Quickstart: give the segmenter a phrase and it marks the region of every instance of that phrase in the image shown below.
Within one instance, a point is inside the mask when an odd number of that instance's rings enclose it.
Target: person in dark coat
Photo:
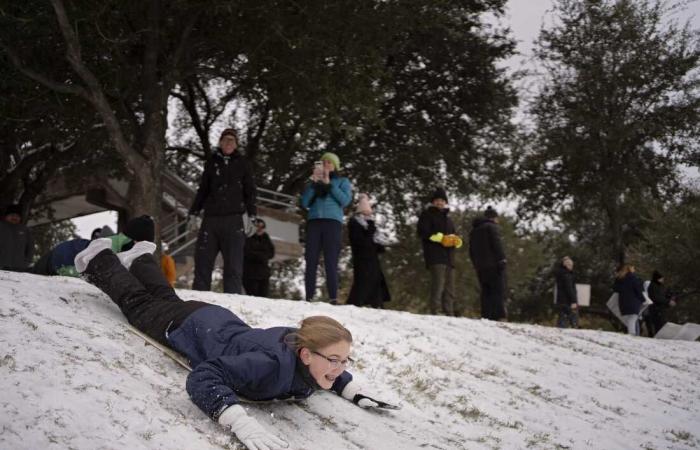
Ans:
[[[256,230],[255,234],[247,238],[245,246],[244,260],[243,281],[244,288],[247,295],[262,297],[269,297],[269,282],[271,274],[269,262],[275,255],[275,248],[270,237],[266,231],[266,223],[261,219],[257,219],[256,224]]]
[[[417,226],[417,232],[422,241],[424,259],[426,266],[430,272],[431,284],[431,291],[429,305],[431,314],[436,314],[440,304],[445,315],[454,315],[454,282],[455,278],[454,263],[454,249],[462,247],[462,241],[455,233],[455,227],[448,215],[447,198],[445,190],[438,187],[431,196],[429,205],[420,215]]]
[[[641,308],[645,301],[643,290],[643,282],[635,272],[635,267],[628,264],[623,264],[617,272],[613,287],[613,291],[619,294],[618,300],[620,312],[624,323],[628,330],[628,334],[633,335],[639,335],[639,316]]]
[[[481,291],[481,317],[491,320],[501,320],[507,317],[505,305],[506,283],[506,265],[507,261],[498,226],[498,214],[490,205],[485,211],[483,217],[474,218],[470,234],[469,247],[470,258],[475,268]]]
[[[29,268],[34,254],[34,243],[31,231],[22,222],[22,209],[20,205],[14,204],[7,207],[0,222],[0,270],[25,271]]]
[[[374,399],[363,394],[362,390],[345,369],[353,362],[350,357],[352,334],[338,322],[327,316],[306,317],[299,328],[279,327],[264,329],[252,328],[229,310],[206,302],[181,300],[169,284],[152,254],[156,247],[152,242],[138,241],[131,250],[117,254],[111,251],[111,239],[102,238],[94,241],[75,258],[75,267],[90,282],[106,293],[125,315],[130,324],[160,343],[184,355],[192,368],[186,382],[186,389],[192,401],[208,416],[234,433],[248,449],[270,449],[287,448],[287,443],[265,429],[240,406],[240,398],[262,401],[276,399],[305,398],[320,389],[333,391],[363,408],[380,406]]]
[[[246,237],[244,229],[249,225],[244,223],[244,214],[247,213],[250,221],[254,221],[256,213],[256,187],[251,167],[244,157],[237,152],[238,138],[235,130],[229,128],[223,131],[214,154],[206,162],[197,193],[189,212],[190,216],[198,216],[204,209],[204,216],[199,232],[195,252],[195,274],[192,289],[206,291],[211,290],[211,278],[217,254],[221,252],[223,259],[223,289],[225,293],[242,293],[242,285],[244,249]]]
[[[560,328],[565,328],[569,326],[573,328],[578,328],[578,309],[577,294],[575,282],[575,277],[573,269],[574,265],[573,260],[567,256],[562,258],[561,262],[555,269],[556,291],[556,302],[559,314],[557,325]]]
[[[653,303],[648,309],[648,314],[646,323],[650,338],[652,337],[667,323],[666,314],[668,309],[676,305],[675,299],[669,294],[664,283],[664,277],[660,272],[654,271],[650,282],[647,291],[649,297]]]
[[[348,221],[349,238],[352,252],[353,280],[347,303],[357,306],[368,306],[376,308],[382,308],[384,302],[390,301],[390,296],[387,284],[379,260],[379,255],[385,251],[385,247],[381,242],[377,233],[375,222],[372,218],[372,211],[368,195],[360,194],[355,215]]]

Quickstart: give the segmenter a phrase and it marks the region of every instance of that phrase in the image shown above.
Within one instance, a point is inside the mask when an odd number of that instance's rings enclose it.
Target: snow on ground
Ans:
[[[353,375],[380,399],[401,404],[402,410],[369,412],[325,391],[314,395],[305,402],[247,406],[249,413],[289,442],[292,449],[670,449],[700,448],[700,343],[655,340],[588,330],[559,330],[553,328],[375,310],[181,290],[182,298],[206,300],[229,308],[253,326],[262,327],[297,324],[303,317],[319,313],[331,315],[345,324],[355,335]],[[96,288],[79,279],[34,276],[0,271],[0,449],[237,449],[241,444],[191,404],[184,389],[186,371],[129,331],[119,309]]]

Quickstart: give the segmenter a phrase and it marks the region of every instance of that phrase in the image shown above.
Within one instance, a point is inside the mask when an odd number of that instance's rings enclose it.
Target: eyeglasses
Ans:
[[[341,360],[336,358],[330,358],[320,353],[315,351],[310,351],[317,355],[322,357],[328,361],[331,368],[333,369],[337,369],[341,367],[347,368],[352,366],[355,361],[349,357],[345,360]]]

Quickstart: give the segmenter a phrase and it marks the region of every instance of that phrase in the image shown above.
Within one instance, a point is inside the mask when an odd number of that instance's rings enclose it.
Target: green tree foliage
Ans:
[[[173,92],[183,106],[176,120],[178,129],[172,147],[172,166],[178,168],[191,156],[204,158],[210,150],[209,139],[217,139],[211,128],[233,122],[225,116],[240,113],[245,153],[253,160],[261,185],[290,193],[300,191],[309,173],[311,164],[324,150],[332,150],[340,155],[344,169],[361,189],[392,205],[395,215],[408,215],[424,199],[417,193],[431,190],[436,180],[467,193],[482,187],[491,167],[503,163],[501,147],[497,145],[510,132],[509,119],[516,100],[514,90],[496,64],[513,53],[514,43],[503,30],[491,29],[484,21],[485,13],[502,14],[504,1],[474,2],[449,1],[438,3],[418,0],[405,2],[333,2],[304,4],[295,15],[274,14],[269,18],[281,32],[269,33],[260,43],[259,56],[243,55],[229,65],[188,80]],[[181,175],[194,176],[188,168]],[[306,34],[296,34],[302,28]]]
[[[672,309],[670,319],[679,323],[691,322],[700,323],[700,277],[698,277],[698,261],[700,261],[700,194],[694,192],[669,207],[664,208],[651,204],[646,213],[650,223],[645,230],[643,239],[636,245],[631,253],[631,259],[649,280],[654,269],[660,271],[664,276],[665,285],[680,296],[677,307]]]
[[[670,201],[681,185],[677,164],[697,158],[698,148],[700,102],[697,67],[700,49],[696,32],[667,20],[667,9],[659,2],[620,0],[602,0],[590,1],[558,0],[555,7],[555,24],[542,30],[536,55],[544,67],[546,79],[532,106],[531,112],[536,124],[531,145],[523,146],[514,165],[515,175],[514,189],[525,198],[521,211],[531,216],[538,213],[554,213],[559,215],[565,228],[576,240],[591,242],[609,267],[625,259],[628,247],[642,236],[644,224],[639,212],[645,203]]]

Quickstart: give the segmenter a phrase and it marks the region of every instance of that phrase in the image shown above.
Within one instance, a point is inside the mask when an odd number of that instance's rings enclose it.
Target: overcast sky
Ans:
[[[553,0],[509,0],[504,24],[509,24],[514,37],[518,43],[518,50],[519,54],[508,61],[508,66],[513,70],[525,68],[532,56],[532,47],[542,25],[547,18],[547,11],[552,10]],[[106,224],[116,229],[116,213],[100,213],[74,220],[77,226],[77,234],[88,239],[91,231]],[[700,29],[700,0],[690,0],[684,13],[676,17],[683,22],[689,18],[696,29]]]

